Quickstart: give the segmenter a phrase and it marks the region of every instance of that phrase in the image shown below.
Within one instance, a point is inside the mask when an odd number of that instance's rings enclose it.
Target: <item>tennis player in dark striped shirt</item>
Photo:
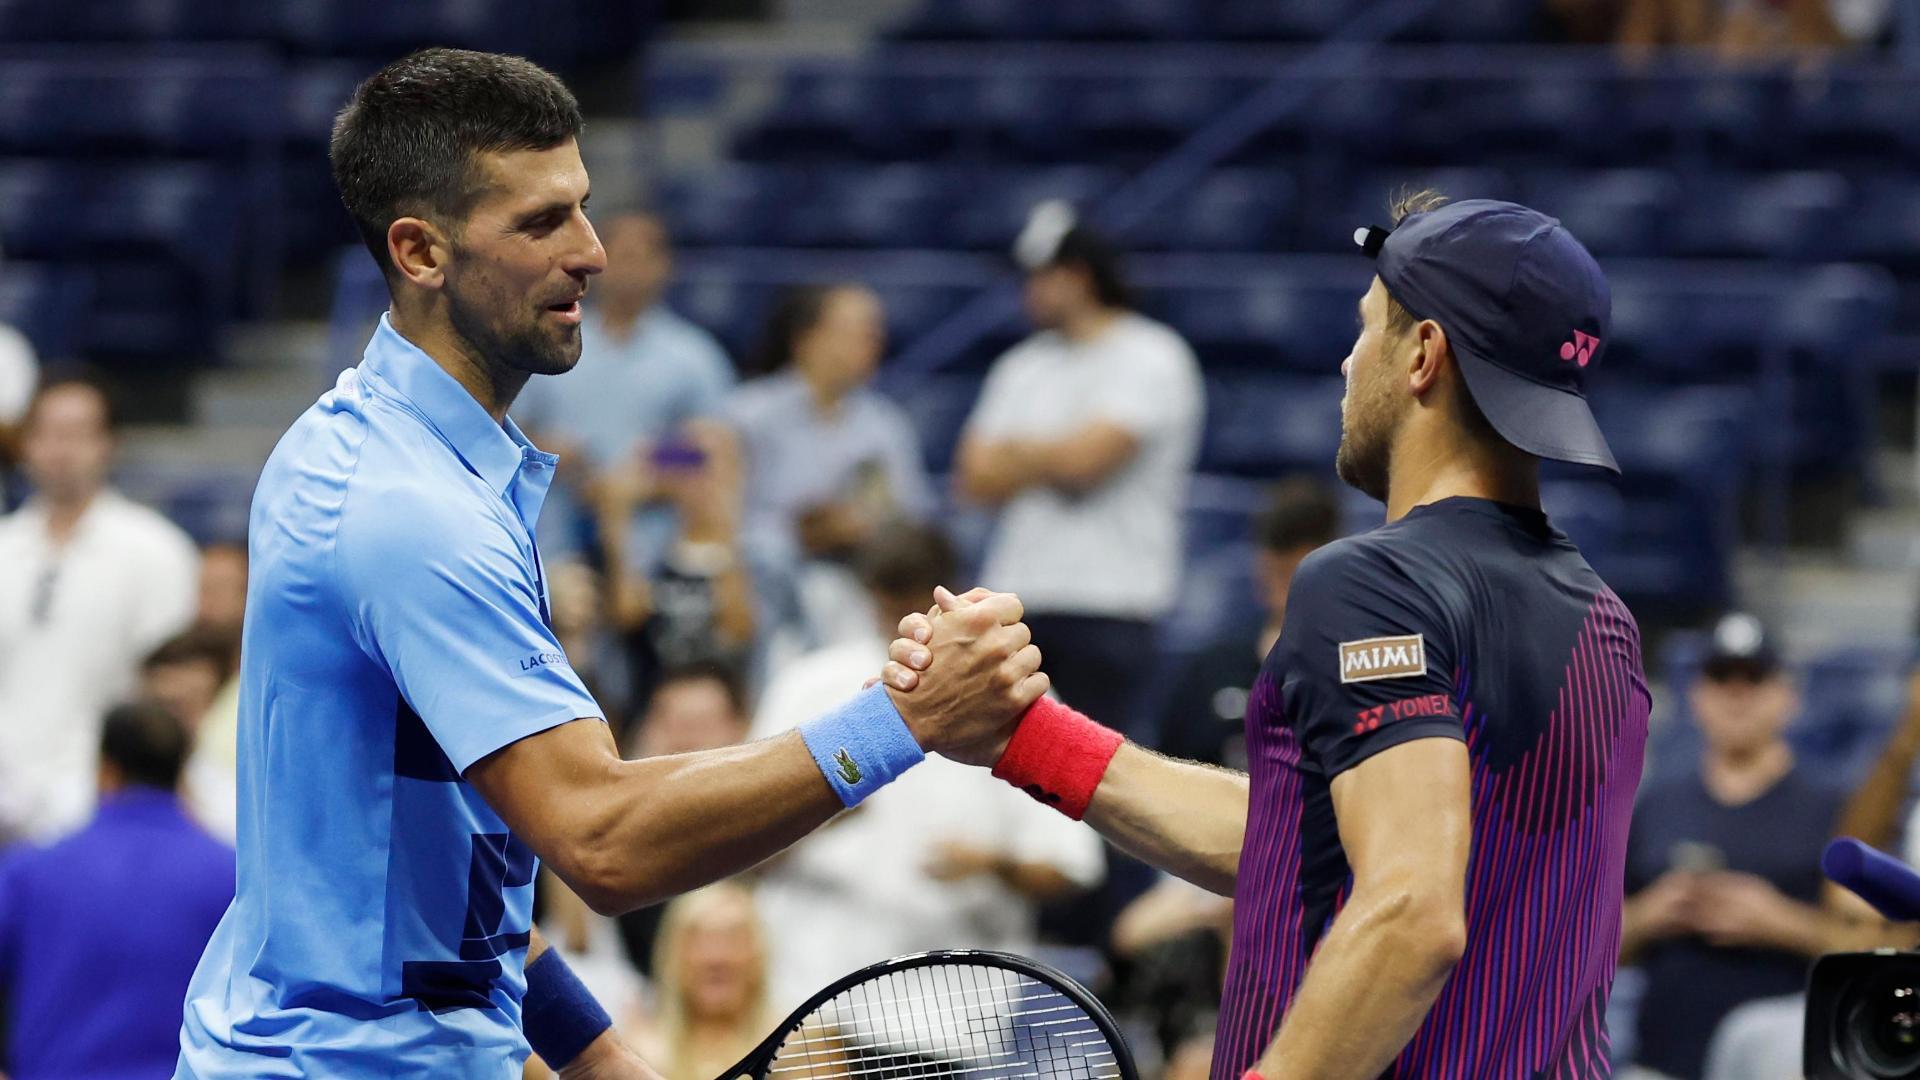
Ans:
[[[1394,230],[1362,229],[1355,238],[1376,261],[1377,277],[1359,304],[1360,332],[1346,363],[1340,477],[1386,504],[1386,525],[1320,549],[1297,570],[1282,633],[1256,685],[1246,718],[1250,776],[1170,759],[1134,746],[1063,704],[1041,701],[1025,716],[994,771],[1164,869],[1235,899],[1235,928],[1212,1070],[1213,1079],[1587,1080],[1611,1075],[1605,1014],[1618,952],[1627,828],[1641,770],[1649,709],[1637,627],[1625,607],[1539,508],[1539,458],[1617,469],[1585,400],[1585,382],[1608,335],[1609,291],[1597,263],[1556,220],[1510,202],[1443,202],[1428,194],[1396,207]],[[885,677],[898,689],[911,686],[929,619],[910,615]]]

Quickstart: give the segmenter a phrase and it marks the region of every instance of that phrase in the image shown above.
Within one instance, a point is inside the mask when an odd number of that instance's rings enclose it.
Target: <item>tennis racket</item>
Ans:
[[[990,951],[944,950],[897,957],[849,974],[814,995],[719,1080],[931,1080],[951,1077],[969,1080],[1139,1080],[1134,1061],[1109,1012],[1090,992],[1062,973],[1023,957]]]

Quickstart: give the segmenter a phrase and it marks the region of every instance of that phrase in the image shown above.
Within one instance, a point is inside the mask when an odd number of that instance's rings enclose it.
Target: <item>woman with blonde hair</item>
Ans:
[[[669,1080],[710,1080],[735,1063],[768,1034],[775,1019],[769,1012],[767,993],[767,952],[764,932],[750,889],[734,882],[722,882],[683,896],[666,907],[655,948],[653,1010],[635,1036],[636,1049]]]

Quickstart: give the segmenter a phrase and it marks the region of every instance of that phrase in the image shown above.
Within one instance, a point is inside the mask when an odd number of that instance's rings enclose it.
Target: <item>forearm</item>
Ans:
[[[1370,1080],[1383,1074],[1418,1030],[1464,948],[1464,931],[1454,919],[1445,917],[1407,892],[1389,892],[1376,899],[1358,892],[1335,920],[1312,962],[1278,1034],[1256,1067],[1265,1080]]]
[[[1036,443],[1008,439],[989,442],[967,442],[959,454],[958,482],[961,494],[971,501],[990,506],[1002,504],[1041,480],[1043,465]]]
[[[1868,951],[1883,948],[1910,950],[1920,949],[1920,923],[1895,923],[1871,919],[1850,919],[1831,914],[1818,955],[1836,952]]]
[[[1024,898],[1037,902],[1050,902],[1070,895],[1078,890],[1077,884],[1051,864],[1044,862],[1024,861],[1011,857],[1000,857],[995,860],[992,870],[995,877],[1009,889]]]
[[[1163,756],[1130,743],[1113,756],[1083,819],[1123,851],[1217,894],[1231,896],[1234,890],[1248,812],[1249,782],[1245,774]]]
[[[1871,846],[1884,849],[1890,847],[1898,831],[1898,816],[1920,747],[1920,738],[1913,734],[1913,723],[1909,720],[1891,739],[1864,781],[1845,805],[1835,831],[1837,835],[1856,837]]]
[[[799,839],[831,818],[843,806],[797,731],[757,742],[697,753],[609,763],[610,774],[598,783],[578,786],[577,794],[601,804],[598,813],[583,813],[587,833],[567,846],[579,853],[573,866],[555,866],[562,878],[596,910],[609,915],[645,906],[745,870]]]

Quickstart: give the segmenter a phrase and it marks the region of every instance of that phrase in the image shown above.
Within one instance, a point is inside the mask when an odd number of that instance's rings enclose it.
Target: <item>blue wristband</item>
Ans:
[[[525,970],[527,986],[522,1009],[522,1029],[531,1047],[549,1067],[556,1071],[570,1063],[600,1035],[612,1026],[611,1018],[555,950],[549,949]]]
[[[845,806],[852,807],[926,757],[882,685],[872,686],[833,710],[800,725],[799,730],[819,768]]]

